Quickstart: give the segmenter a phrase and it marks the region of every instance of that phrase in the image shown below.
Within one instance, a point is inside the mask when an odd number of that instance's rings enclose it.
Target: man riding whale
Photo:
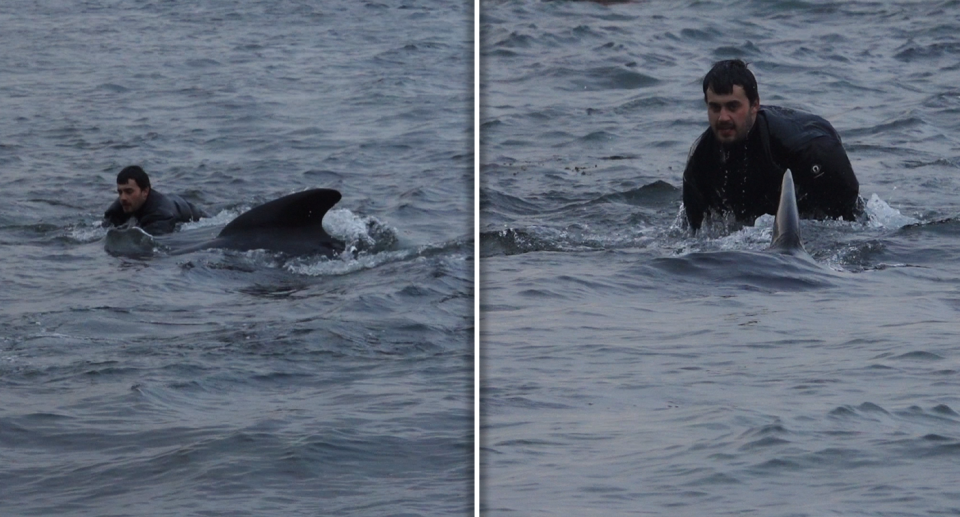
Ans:
[[[324,215],[341,199],[341,193],[331,189],[312,189],[291,194],[255,207],[237,217],[225,226],[213,240],[175,250],[171,254],[181,254],[208,248],[224,248],[242,251],[260,249],[292,255],[323,255],[329,257],[337,255],[344,250],[344,243],[326,233],[322,224]],[[151,236],[173,233],[179,223],[197,221],[208,214],[179,196],[161,193],[151,188],[149,178],[140,166],[128,166],[117,175],[117,189],[118,197],[106,211],[102,223],[102,227],[136,231],[142,236],[144,231]]]
[[[752,224],[759,215],[777,213],[781,198],[781,187],[785,171],[791,170],[796,196],[796,208],[802,218],[841,218],[852,221],[863,212],[863,202],[859,195],[859,185],[837,131],[822,117],[787,108],[760,105],[756,79],[743,61],[735,59],[717,62],[703,79],[703,89],[710,127],[692,144],[683,176],[683,204],[687,222],[693,233],[697,232],[708,215],[732,214],[738,222]]]

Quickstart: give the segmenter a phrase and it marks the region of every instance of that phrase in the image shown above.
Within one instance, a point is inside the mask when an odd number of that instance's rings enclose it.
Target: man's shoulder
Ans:
[[[704,152],[709,148],[716,146],[716,139],[712,129],[709,127],[695,139],[690,148],[688,154],[688,162],[693,159],[695,154],[700,154]]]
[[[207,216],[206,212],[179,195],[173,194],[160,194],[154,206],[154,210],[157,214],[174,219],[180,222],[195,221]]]
[[[175,206],[168,195],[165,195],[158,191],[151,189],[146,201],[138,212],[141,216],[141,220],[146,219],[169,217],[172,213]]]
[[[839,139],[839,135],[830,123],[821,116],[800,110],[778,106],[767,105],[761,107],[760,116],[762,116],[770,136],[779,141],[788,149],[795,148],[816,138],[827,137]]]
[[[168,197],[164,194],[152,188],[151,188],[147,199],[147,203],[151,208],[155,208],[163,205],[169,202]]]
[[[763,105],[760,109],[760,113],[773,120],[796,121],[804,122],[805,121],[820,121],[827,122],[824,118],[815,114],[801,110],[787,107],[772,105]]]
[[[168,217],[172,217],[176,216],[179,210],[179,205],[182,200],[179,196],[172,194],[164,194],[155,190],[151,190],[147,203],[145,204],[144,211],[156,216]]]
[[[715,159],[711,159],[711,156],[715,157],[716,147],[718,144],[715,136],[710,128],[709,128],[696,138],[689,150],[683,176],[684,183],[689,183],[697,178],[701,178],[695,181],[704,181],[703,175],[709,176],[710,164],[715,163]]]

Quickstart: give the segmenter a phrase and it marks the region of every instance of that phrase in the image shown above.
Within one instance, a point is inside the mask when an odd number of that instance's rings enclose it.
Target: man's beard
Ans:
[[[728,123],[716,127],[714,133],[722,148],[729,152],[729,151],[740,148],[744,148],[749,138],[752,127],[746,131],[741,135],[739,132],[737,127],[733,124]],[[724,128],[733,129],[736,133],[736,137],[730,141],[721,140],[717,133]]]

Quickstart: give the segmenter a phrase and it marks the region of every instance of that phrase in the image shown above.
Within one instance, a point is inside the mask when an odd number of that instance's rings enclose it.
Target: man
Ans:
[[[117,189],[119,197],[105,212],[102,226],[137,226],[152,235],[170,233],[174,231],[177,223],[182,222],[197,221],[202,217],[207,217],[207,214],[177,195],[165,195],[151,188],[149,177],[140,166],[129,166],[120,171],[117,177]]]
[[[823,118],[795,110],[773,106],[760,106],[756,79],[743,61],[737,59],[717,62],[702,81],[710,127],[693,143],[683,177],[683,202],[687,220],[694,233],[699,229],[706,215],[732,213],[737,221],[752,224],[759,215],[776,213],[782,176],[788,168],[793,172],[799,212],[802,217],[852,220],[863,211],[858,182],[835,129]]]

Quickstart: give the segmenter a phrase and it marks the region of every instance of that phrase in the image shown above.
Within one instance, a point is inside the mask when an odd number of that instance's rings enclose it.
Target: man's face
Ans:
[[[134,213],[141,207],[146,200],[150,190],[148,187],[141,190],[133,179],[128,179],[126,183],[117,185],[117,189],[119,196],[119,200],[125,213]]]
[[[706,101],[710,126],[720,143],[727,145],[744,140],[754,124],[759,107],[759,100],[750,105],[743,88],[738,85],[734,85],[730,94],[723,95],[717,94],[709,87],[706,93]]]

